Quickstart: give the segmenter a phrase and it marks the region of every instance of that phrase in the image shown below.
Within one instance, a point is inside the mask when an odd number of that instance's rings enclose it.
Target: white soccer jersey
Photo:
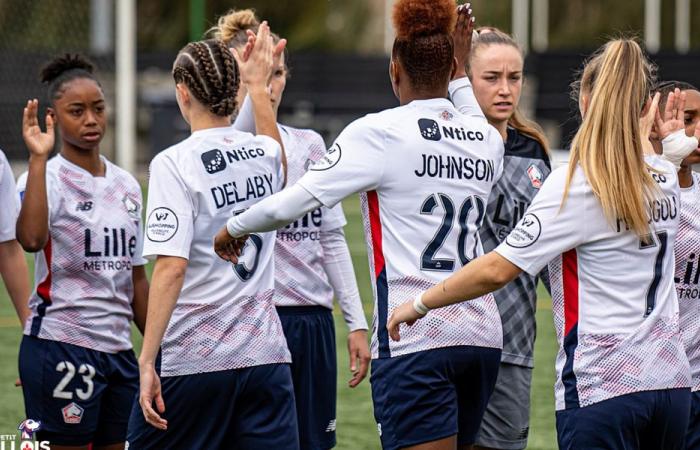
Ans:
[[[9,163],[4,153],[0,150],[0,201],[3,206],[0,216],[0,243],[16,239],[16,234],[15,230],[16,222],[19,212],[19,197],[15,185],[14,177]]]
[[[188,259],[184,283],[162,343],[162,376],[175,376],[240,368],[265,364],[291,362],[282,329],[272,301],[274,281],[273,252],[275,240],[275,232],[254,234],[250,236],[239,263],[234,265],[219,258],[213,251],[213,237],[225,225],[228,218],[245,210],[262,199],[282,189],[284,176],[281,164],[281,151],[278,143],[265,136],[255,136],[227,127],[195,131],[189,138],[157,155],[151,162],[144,256],[175,256]]]
[[[700,227],[700,175],[693,173],[693,186],[681,190],[681,212],[677,239],[674,247],[675,259],[675,281],[679,304],[680,318],[680,327],[691,369],[693,378],[692,391],[700,391]]]
[[[673,165],[657,156],[646,156],[647,163],[661,173],[652,173],[662,193],[650,206],[651,240],[643,243],[621,220],[611,224],[605,217],[599,200],[593,193],[579,166],[575,173],[566,202],[561,206],[568,168],[557,168],[545,182],[521,221],[495,251],[531,275],[537,275],[548,262],[555,324],[560,349],[556,361],[557,379],[555,389],[557,410],[584,407],[607,399],[634,392],[690,386],[690,372],[678,325],[678,304],[672,275],[674,263],[673,249],[679,220],[680,196],[677,178]]]
[[[418,100],[404,106],[369,115],[350,124],[340,135],[324,157],[298,183],[326,206],[331,207],[351,193],[362,192],[363,211],[375,300],[372,347],[373,358],[385,358],[436,348],[466,345],[499,348],[503,345],[499,310],[490,296],[433,311],[425,318],[403,332],[401,342],[389,341],[386,322],[394,308],[442,280],[482,253],[477,231],[482,222],[491,189],[502,172],[503,140],[496,130],[483,121],[463,116],[447,99]]]
[[[343,227],[346,223],[341,204],[330,209],[323,207],[311,212],[277,232],[277,239],[275,247],[275,284],[274,303],[279,306],[300,306],[319,305],[333,310],[334,293],[323,266],[323,250],[320,239],[321,232]],[[311,130],[297,129],[285,126],[280,126],[288,165],[287,182],[289,186],[295,183],[306,173],[309,166],[323,157],[326,151],[325,143],[319,134]]]
[[[133,289],[132,267],[147,263],[142,257],[142,195],[140,185],[129,173],[102,157],[106,170],[104,177],[96,177],[58,154],[47,162],[46,183],[49,218],[49,240],[44,249],[35,254],[35,289],[29,300],[31,314],[25,326],[24,334],[67,343],[110,353],[131,349],[131,329]],[[27,173],[19,178],[18,187],[21,197],[26,189]]]

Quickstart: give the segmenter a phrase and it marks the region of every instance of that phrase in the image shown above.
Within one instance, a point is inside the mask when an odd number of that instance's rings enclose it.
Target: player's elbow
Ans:
[[[492,252],[485,256],[487,260],[486,269],[486,280],[489,285],[490,291],[494,291],[503,287],[517,277],[521,270],[496,252]]]
[[[31,253],[35,253],[41,251],[46,247],[48,240],[48,236],[33,235],[26,233],[20,232],[18,229],[17,236],[17,240],[20,244],[24,251]]]

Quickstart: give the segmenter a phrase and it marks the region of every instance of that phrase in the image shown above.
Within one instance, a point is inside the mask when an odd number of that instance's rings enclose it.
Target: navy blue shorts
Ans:
[[[127,436],[128,450],[152,449],[156,450],[173,449],[242,449],[299,450],[297,424],[290,368],[288,364],[269,364],[239,369],[161,378],[161,387],[166,410],[161,416],[168,421],[168,429],[164,431],[154,428],[145,421],[140,404],[135,400],[130,416]]]
[[[19,372],[22,383],[27,418],[42,422],[36,440],[49,440],[53,445],[82,446],[92,443],[96,446],[108,445],[125,442],[128,419],[135,393],[138,388],[139,373],[136,359],[132,350],[111,354],[61,342],[42,339],[25,335],[22,340],[19,355]]]
[[[556,411],[556,424],[560,450],[597,449],[604,450],[684,450],[684,442],[688,427],[691,395],[689,389],[668,389],[633,393],[609,399],[586,407]]]
[[[495,386],[502,352],[498,349],[467,346],[460,346],[423,351],[396,357],[372,360],[371,383],[375,418],[377,422],[383,449],[391,450],[433,441],[457,435],[459,445],[474,444],[487,404]]]
[[[686,437],[686,450],[700,450],[700,391],[696,391],[691,394],[691,401],[690,420]]]
[[[300,445],[303,450],[325,450],[335,447],[336,413],[337,369],[334,322],[331,310],[320,306],[300,306],[298,307],[277,307],[278,312],[292,358],[291,368],[295,394]]]

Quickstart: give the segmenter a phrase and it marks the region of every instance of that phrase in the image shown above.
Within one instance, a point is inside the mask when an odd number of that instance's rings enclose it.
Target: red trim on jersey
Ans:
[[[51,267],[52,261],[52,252],[51,239],[50,237],[43,251],[44,252],[47,268],[47,275],[43,281],[38,285],[36,290],[39,297],[45,301],[51,303],[50,291],[52,279]]]
[[[572,328],[578,323],[579,301],[579,285],[578,272],[577,253],[575,249],[571,249],[562,255],[562,262],[563,284],[565,331],[564,336],[568,335]]]
[[[375,277],[379,277],[380,273],[383,271],[385,264],[383,253],[382,240],[382,229],[379,210],[378,196],[376,191],[369,191],[365,194],[367,195],[371,237],[372,243],[375,274]]]

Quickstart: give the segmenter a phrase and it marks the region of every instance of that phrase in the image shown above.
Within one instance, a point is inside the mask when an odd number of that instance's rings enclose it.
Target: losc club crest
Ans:
[[[74,402],[71,402],[62,409],[62,413],[63,417],[65,423],[70,424],[78,424],[82,421],[84,409]]]
[[[540,189],[543,183],[543,175],[539,168],[535,164],[531,164],[527,169],[527,173],[531,182],[532,186],[537,189]]]
[[[122,200],[127,212],[131,217],[136,219],[140,218],[140,208],[139,204],[126,194]]]
[[[454,117],[452,113],[446,110],[445,110],[440,114],[440,118],[443,120],[447,121],[451,121],[453,118]]]

